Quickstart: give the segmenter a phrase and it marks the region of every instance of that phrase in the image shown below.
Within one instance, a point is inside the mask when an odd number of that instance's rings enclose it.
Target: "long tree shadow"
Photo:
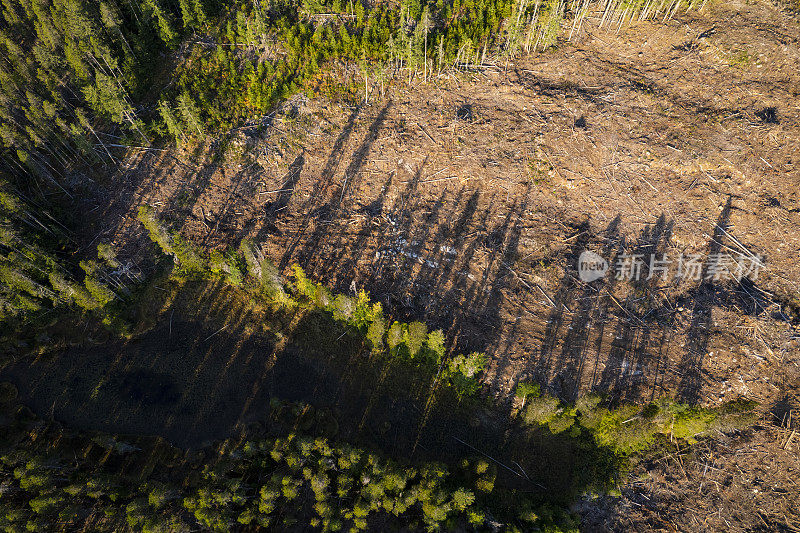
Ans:
[[[641,271],[631,271],[630,292],[619,308],[625,316],[619,315],[615,335],[610,347],[606,364],[596,388],[611,395],[615,398],[634,401],[641,398],[642,388],[646,382],[658,379],[658,368],[650,351],[651,338],[666,335],[672,326],[669,315],[657,297],[660,286],[668,274],[657,272],[658,262],[665,256],[672,231],[672,223],[666,221],[663,213],[653,225],[644,228],[629,257],[642,259]],[[617,259],[625,256],[618,254]]]
[[[716,302],[715,285],[709,277],[709,263],[706,262],[701,272],[701,279],[693,295],[693,305],[691,313],[690,325],[687,335],[686,349],[679,366],[681,375],[678,391],[678,395],[681,400],[690,403],[696,403],[699,399],[702,382],[703,362],[706,356],[708,344],[713,324],[712,309]],[[730,196],[715,225],[711,240],[707,248],[709,257],[719,254],[722,248],[722,243],[729,228],[729,224],[732,201]]]
[[[297,234],[291,236],[282,243],[283,254],[279,264],[284,267],[293,255],[297,247],[303,242],[311,222],[318,214],[318,207],[332,185],[332,179],[339,165],[346,145],[355,127],[357,119],[362,109],[361,107],[354,107],[351,112],[342,130],[337,137],[325,163],[322,168],[321,173],[312,190],[307,201],[303,203],[300,209],[302,216]],[[250,228],[246,227],[240,234],[238,240],[245,236]]]
[[[513,265],[517,258],[524,227],[524,216],[532,190],[530,185],[504,206],[495,195],[483,198],[478,189],[462,185],[443,184],[436,199],[418,192],[427,165],[424,159],[413,169],[406,165],[389,174],[377,197],[364,200],[353,218],[328,220],[331,229],[318,228],[306,246],[314,248],[313,254],[297,254],[295,258],[308,272],[340,291],[348,291],[358,270],[368,274],[360,281],[373,297],[381,301],[390,318],[406,321],[423,320],[432,328],[442,328],[447,335],[447,347],[461,351],[496,351],[500,344],[511,346],[517,334],[517,329],[505,330],[501,311],[508,291],[513,289]],[[389,186],[399,182],[405,185],[390,202],[386,201]],[[403,182],[400,176],[409,171],[408,179]]]
[[[523,230],[523,221],[532,189],[529,185],[523,193],[510,204],[507,217],[488,233],[483,241],[484,246],[489,252],[485,260],[486,266],[482,278],[466,292],[467,309],[472,309],[482,333],[478,338],[468,340],[464,348],[469,351],[476,350],[487,350],[503,354],[500,343],[507,347],[513,346],[518,334],[516,323],[507,330],[504,317],[500,311],[506,298],[506,292],[512,290],[512,276],[517,276],[512,267],[518,259],[520,243]],[[495,363],[495,375],[503,375],[509,362],[507,357],[498,357]],[[457,334],[460,321],[457,316],[453,325]]]
[[[308,213],[303,221],[300,232],[286,249],[280,262],[281,267],[286,266],[300,243],[312,216],[316,219],[312,234],[308,236],[307,243],[297,254],[298,258],[302,263],[309,264],[314,256],[320,252],[320,244],[333,232],[337,230],[341,233],[346,228],[346,224],[342,227],[342,220],[346,218],[346,209],[342,212],[342,203],[352,190],[357,190],[363,167],[393,102],[388,101],[378,113],[368,128],[367,132],[359,147],[354,152],[339,184],[329,193],[333,183],[333,178],[339,164],[342,148],[350,136],[358,113],[357,109],[351,114],[347,124],[337,140],[320,177],[318,190],[314,191],[304,212]],[[327,198],[322,206],[318,204]]]
[[[562,279],[552,298],[551,311],[547,318],[544,335],[538,357],[535,361],[535,369],[532,374],[545,383],[550,383],[551,373],[555,366],[553,360],[557,351],[557,347],[561,337],[560,332],[566,316],[570,310],[567,304],[576,305],[576,300],[573,294],[576,289],[581,291],[577,299],[578,311],[574,322],[580,324],[585,328],[588,323],[591,307],[589,287],[579,289],[577,278],[568,272]],[[567,265],[576,264],[581,253],[586,250],[591,237],[589,221],[587,220],[574,228],[575,235],[570,237],[574,239],[572,244],[566,255]],[[564,354],[568,353],[576,342],[568,336],[564,348]],[[582,334],[582,329],[576,334]],[[575,327],[571,325],[570,331]]]
[[[268,237],[269,233],[277,233],[277,228],[275,223],[281,212],[288,208],[306,162],[305,155],[305,151],[296,157],[290,164],[286,174],[281,181],[281,184],[275,193],[275,198],[266,202],[262,208],[263,221],[255,239],[256,242],[260,242]],[[244,235],[248,233],[252,230],[257,218],[253,218],[249,223],[245,225],[240,234]],[[266,191],[262,194],[274,194],[270,191]]]
[[[751,279],[743,278],[732,288],[712,279],[709,260],[699,262],[696,275],[700,285],[685,291],[679,305],[692,310],[685,336],[685,350],[679,361],[670,363],[670,349],[680,326],[676,316],[678,306],[666,300],[661,291],[676,288],[686,275],[670,269],[669,262],[678,263],[669,248],[673,224],[662,215],[655,223],[644,228],[635,242],[628,243],[620,236],[618,216],[606,229],[601,237],[594,236],[588,221],[576,226],[572,244],[565,254],[567,269],[552,298],[539,351],[517,378],[533,378],[564,400],[574,401],[581,390],[592,390],[604,393],[613,400],[634,402],[668,393],[685,402],[697,403],[702,382],[702,366],[712,331],[712,308],[716,305],[735,306],[742,311],[761,312],[769,307],[767,299]],[[576,273],[579,254],[600,244],[600,255],[609,261],[611,274],[590,283],[582,282]],[[708,258],[720,255],[726,234],[731,207],[730,198],[718,220],[706,251]]]
[[[168,151],[150,151],[146,150],[129,157],[127,166],[120,166],[111,177],[111,185],[108,190],[99,187],[95,192],[98,203],[99,211],[95,216],[99,215],[106,222],[108,234],[115,235],[124,219],[124,215],[135,202],[139,202],[156,188],[159,173],[153,170],[157,168],[170,175],[185,165]]]
[[[531,186],[513,196],[482,194],[480,188],[448,180],[436,185],[438,194],[423,194],[420,190],[426,180],[427,158],[413,167],[401,162],[384,177],[382,188],[364,178],[369,156],[391,110],[391,100],[377,110],[356,146],[340,179],[336,179],[360,111],[354,109],[339,136],[304,207],[299,226],[285,237],[287,245],[279,263],[284,267],[296,260],[313,277],[342,293],[358,282],[382,303],[389,319],[423,320],[432,328],[444,329],[448,348],[457,351],[487,351],[492,357],[490,378],[495,389],[511,389],[519,379],[535,379],[562,399],[572,401],[585,389],[603,392],[616,399],[634,401],[679,389],[684,400],[696,401],[697,380],[709,338],[711,306],[723,303],[761,312],[768,304],[756,286],[743,279],[737,292],[706,282],[685,294],[683,303],[692,311],[686,347],[680,366],[675,364],[676,313],[673,305],[662,298],[661,290],[672,287],[648,268],[650,256],[663,256],[668,248],[673,224],[662,215],[654,224],[646,226],[632,243],[621,238],[619,215],[597,236],[588,221],[567,224],[569,247],[562,257],[568,265],[554,293],[529,284],[516,263],[526,228],[524,220],[530,202]],[[575,268],[579,255],[587,248],[595,249],[614,266],[623,254],[643,257],[641,270],[635,279],[615,279],[613,275],[591,283],[580,281]],[[257,241],[271,232],[285,208],[296,199],[294,192],[307,161],[302,153],[291,164],[274,200],[267,203]],[[531,301],[544,295],[550,310],[527,312]],[[366,183],[372,194],[355,205],[348,203]],[[715,253],[725,233],[717,230],[707,252]],[[671,381],[676,374],[682,376],[680,385]]]

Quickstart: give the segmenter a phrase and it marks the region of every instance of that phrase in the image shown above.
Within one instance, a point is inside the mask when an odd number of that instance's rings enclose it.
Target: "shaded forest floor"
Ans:
[[[543,502],[564,506],[586,491],[605,490],[620,476],[621,463],[610,448],[600,448],[589,435],[553,434],[545,427],[526,426],[502,408],[476,398],[459,398],[453,389],[436,383],[436,368],[374,355],[364,337],[321,311],[273,309],[257,304],[245,291],[213,282],[177,282],[164,279],[153,284],[141,299],[139,331],[129,341],[105,340],[102,330],[93,330],[86,341],[64,349],[19,357],[0,367],[0,381],[10,381],[20,393],[17,399],[44,420],[56,420],[67,428],[123,436],[158,436],[185,450],[203,450],[228,439],[252,439],[262,435],[285,435],[291,432],[307,433],[359,446],[399,460],[418,463],[433,461],[456,466],[466,457],[490,457],[498,466],[498,486],[522,490]],[[54,336],[55,343],[73,340],[68,332],[63,338]]]

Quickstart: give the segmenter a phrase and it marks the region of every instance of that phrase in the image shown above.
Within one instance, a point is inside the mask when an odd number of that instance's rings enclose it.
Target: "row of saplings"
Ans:
[[[234,286],[243,286],[249,274],[250,287],[255,286],[258,294],[264,296],[275,305],[290,308],[302,306],[323,310],[331,313],[334,319],[356,329],[366,337],[375,353],[409,360],[419,364],[440,368],[440,380],[454,388],[459,395],[472,395],[479,389],[478,375],[485,367],[487,359],[484,353],[459,354],[445,359],[445,339],[441,330],[429,331],[425,324],[417,321],[408,323],[387,320],[379,302],[371,302],[367,293],[362,290],[355,298],[344,294],[334,294],[320,283],[310,280],[299,265],[293,265],[293,283],[287,283],[270,260],[262,255],[259,249],[247,240],[243,240],[238,250],[216,251],[206,254],[179,235],[168,231],[148,206],[141,206],[138,217],[148,231],[152,240],[166,253],[173,257],[176,265],[176,275],[216,276]]]

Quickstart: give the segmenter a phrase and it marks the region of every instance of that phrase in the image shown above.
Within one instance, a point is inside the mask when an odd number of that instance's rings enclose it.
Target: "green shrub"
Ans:
[[[708,431],[713,421],[717,418],[717,414],[705,409],[692,407],[692,408],[677,410],[673,415],[673,419],[669,431],[674,438],[682,439],[686,440],[689,444],[696,442],[696,437],[701,435]]]
[[[209,271],[208,264],[202,253],[192,242],[185,239],[176,233],[172,238],[172,243],[173,255],[179,267],[183,272],[187,273],[204,275]]]
[[[599,446],[609,448],[621,457],[643,453],[652,446],[658,435],[693,443],[701,436],[718,429],[730,429],[744,427],[755,420],[754,403],[745,401],[733,402],[714,409],[689,406],[665,399],[644,406],[624,405],[612,409],[600,406],[601,400],[598,395],[586,395],[578,399],[574,406],[563,405],[556,397],[544,396],[530,399],[521,416],[526,423],[547,426],[552,433],[559,433],[574,427],[587,431]]]
[[[599,395],[590,393],[579,397],[576,402],[575,405],[576,410],[580,413],[590,413],[601,403],[602,399]]]
[[[334,300],[333,311],[334,319],[345,322],[350,322],[351,319],[355,310],[355,303],[352,297],[342,294],[337,294]]]
[[[474,503],[475,497],[473,493],[462,488],[458,488],[453,494],[452,499],[452,507],[459,511],[464,511],[468,507]]]
[[[29,472],[20,478],[20,487],[25,490],[32,490],[45,487],[52,481],[49,475],[43,472]]]
[[[39,514],[49,513],[55,510],[55,508],[62,504],[63,498],[57,494],[52,494],[48,495],[41,495],[30,500],[29,504],[34,513]]]
[[[362,289],[359,292],[355,303],[355,307],[350,322],[352,325],[362,331],[366,329],[379,317],[383,316],[382,306],[379,302],[371,303],[368,293]]]
[[[439,365],[444,358],[445,352],[445,345],[444,347],[445,339],[442,330],[436,330],[429,333],[426,342],[426,346],[428,358],[432,364]]]
[[[476,528],[484,523],[485,519],[485,515],[482,511],[475,509],[469,509],[467,515],[469,524],[473,525]]]
[[[208,270],[208,263],[201,252],[190,242],[178,235],[170,232],[163,226],[149,206],[143,205],[139,207],[137,218],[147,230],[151,239],[160,247],[165,254],[171,255],[181,271],[191,274],[205,274]]]
[[[171,490],[168,486],[158,483],[152,485],[152,489],[149,490],[148,501],[149,505],[156,509],[161,509],[172,499],[178,497],[176,491]]]
[[[408,324],[405,334],[404,342],[408,350],[409,356],[413,359],[418,355],[427,337],[427,328],[425,324],[419,321],[415,321]]]
[[[540,386],[536,383],[520,381],[517,385],[515,389],[515,396],[524,400],[525,401],[529,398],[538,398],[540,395]]]
[[[758,420],[759,414],[757,409],[758,405],[754,400],[741,399],[733,400],[725,403],[716,410],[717,418],[709,424],[708,432],[715,431],[719,431],[728,432],[733,430],[751,426]]]
[[[64,276],[56,271],[51,271],[49,277],[51,285],[64,301],[69,303],[73,303],[86,310],[93,310],[102,306],[86,288],[73,281],[69,280]]]
[[[392,324],[387,333],[387,343],[390,349],[394,353],[395,353],[403,341],[405,334],[405,325],[396,321],[392,323]]]
[[[296,264],[292,264],[292,269],[295,280],[295,288],[299,294],[303,296],[313,303],[317,303],[318,299],[318,294],[320,289],[317,284],[311,281],[306,275],[303,268]],[[327,304],[319,307],[326,307]]]
[[[382,315],[377,315],[370,324],[367,330],[366,336],[372,347],[373,352],[378,352],[382,350],[384,346],[384,336],[386,332],[386,326],[385,321]]]
[[[292,300],[284,289],[283,279],[274,264],[269,258],[265,258],[258,247],[253,244],[249,239],[244,239],[240,244],[240,251],[245,261],[248,272],[256,281],[265,294],[274,301],[277,305],[292,305]]]
[[[117,251],[113,245],[106,243],[102,243],[97,245],[97,254],[100,259],[107,265],[111,268],[116,269],[121,266],[117,258]]]
[[[138,208],[137,218],[143,225],[148,232],[149,236],[162,250],[166,254],[173,254],[172,240],[170,234],[161,224],[151,207],[143,205]]]
[[[547,422],[548,428],[552,434],[557,434],[572,428],[575,422],[574,410],[566,410],[559,413]]]
[[[495,480],[495,475],[488,475],[480,478],[475,482],[475,486],[478,491],[485,493],[490,493],[494,490]]]
[[[331,292],[326,288],[318,284],[317,289],[315,304],[318,308],[328,310],[332,310],[334,298]]]
[[[560,402],[557,398],[550,396],[542,396],[529,399],[527,408],[524,411],[523,417],[526,423],[533,424],[546,425],[560,413]]]
[[[485,354],[478,352],[473,352],[467,356],[460,354],[448,361],[443,375],[460,396],[470,396],[475,394],[479,387],[479,383],[477,379],[478,374],[483,371],[488,361],[488,359]]]
[[[102,282],[91,276],[87,275],[84,279],[84,285],[91,296],[93,301],[92,303],[97,309],[105,306],[117,297],[115,293],[104,284]]]
[[[210,253],[209,260],[209,267],[212,273],[222,277],[225,282],[233,286],[240,286],[243,280],[243,275],[239,263],[238,257],[233,253],[229,251],[225,253],[219,250],[215,250]]]

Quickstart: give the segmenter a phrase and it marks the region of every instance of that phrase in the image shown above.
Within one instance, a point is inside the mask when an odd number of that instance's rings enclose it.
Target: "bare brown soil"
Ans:
[[[800,489],[798,485],[797,434],[790,429],[765,426],[744,434],[731,437],[724,436],[682,452],[669,454],[639,466],[633,475],[633,481],[625,485],[620,498],[609,498],[581,505],[583,528],[588,531],[635,531],[639,532],[712,531],[775,531],[792,532],[800,530]]]
[[[796,188],[800,182],[800,26],[798,16],[766,1],[724,3],[663,23],[639,23],[618,33],[596,30],[546,53],[470,73],[445,73],[427,82],[395,83],[382,96],[376,85],[367,105],[352,107],[296,97],[265,124],[241,129],[223,151],[218,142],[192,153],[185,151],[139,151],[132,154],[112,179],[116,187],[100,205],[104,214],[99,234],[129,244],[142,234],[134,213],[137,205],[150,204],[188,236],[208,248],[234,245],[245,236],[256,240],[284,268],[297,261],[314,277],[341,291],[364,287],[396,317],[421,319],[444,329],[453,348],[484,350],[493,358],[485,382],[495,396],[505,400],[520,379],[535,379],[566,400],[590,389],[630,402],[665,396],[710,406],[745,395],[768,408],[800,402],[800,197]],[[577,278],[576,258],[586,248],[611,259],[620,252],[669,255],[748,251],[763,256],[766,266],[753,281],[604,280],[585,285]],[[647,491],[670,485],[678,502],[703,482],[689,472],[686,483],[656,476],[676,475],[672,466],[655,467]],[[760,517],[737,491],[753,480],[728,485],[722,495],[751,510],[736,519],[740,529],[754,529],[773,515]],[[624,513],[642,505],[642,523],[667,513],[663,497],[650,506],[637,499],[641,485],[626,487]],[[663,518],[664,529],[723,529],[719,521],[692,522]],[[719,443],[719,454],[735,465],[737,444]],[[796,452],[780,460],[775,469],[797,467]],[[772,451],[774,442],[757,432],[758,445]],[[611,529],[640,528],[623,522],[609,522]],[[127,255],[136,256],[136,245],[128,244]],[[703,504],[712,484],[703,484]]]

